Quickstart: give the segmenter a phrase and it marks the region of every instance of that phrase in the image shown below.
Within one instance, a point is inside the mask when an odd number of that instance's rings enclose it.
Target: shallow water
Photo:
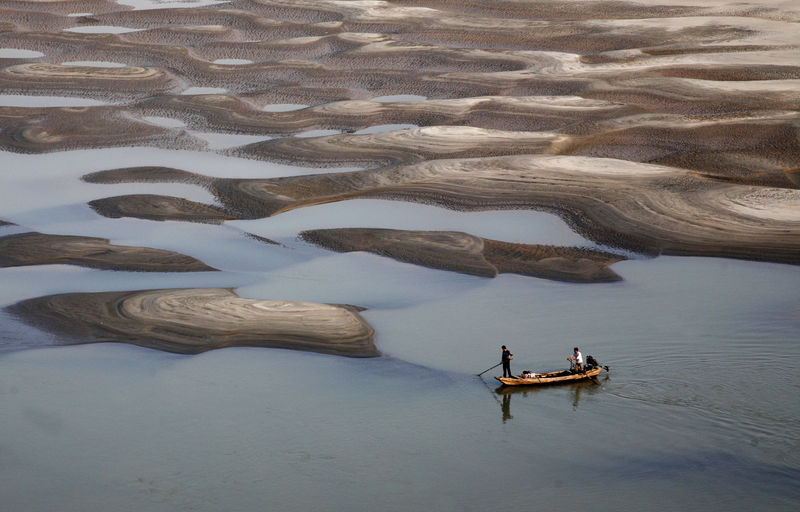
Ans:
[[[288,103],[284,104],[269,104],[264,106],[263,109],[264,111],[273,112],[284,112],[304,109],[309,107],[309,105],[301,104],[293,104]]]
[[[225,88],[213,87],[208,87],[192,86],[182,91],[180,94],[185,95],[193,95],[216,94],[225,94],[229,91]]]
[[[70,97],[48,96],[36,96],[16,95],[0,94],[0,106],[33,107],[61,107],[84,106],[97,106],[111,104],[108,102],[88,98]]]
[[[118,26],[92,25],[88,26],[77,26],[64,29],[64,31],[71,32],[89,34],[121,34],[140,31],[145,29],[140,29]]]
[[[0,48],[0,59],[32,59],[42,57],[44,56],[44,53],[37,51],[24,49],[10,48]]]
[[[0,227],[0,236],[27,231],[105,237],[115,243],[168,249],[196,257],[221,271],[179,274],[101,271],[62,264],[0,269],[0,307],[47,294],[178,287],[231,287],[244,297],[303,300],[364,306],[382,357],[357,359],[272,349],[230,348],[194,356],[182,356],[118,344],[64,346],[65,340],[23,324],[0,309],[0,497],[4,511],[165,510],[449,510],[607,508],[613,510],[797,510],[800,505],[800,380],[794,376],[800,359],[800,267],[720,259],[631,256],[612,266],[625,280],[608,284],[570,284],[513,275],[490,279],[422,268],[367,253],[338,254],[301,242],[296,235],[306,229],[357,227],[459,231],[503,241],[595,247],[555,216],[531,211],[457,212],[426,205],[376,200],[355,200],[296,209],[268,219],[227,222],[221,225],[104,218],[85,203],[97,198],[136,193],[173,195],[209,204],[218,202],[205,188],[186,184],[90,184],[79,180],[86,172],[154,164],[226,178],[264,178],[345,171],[282,165],[220,155],[213,151],[269,138],[189,131],[207,142],[209,151],[175,151],[153,148],[117,148],[28,155],[0,152],[0,220],[19,224]],[[611,367],[596,383],[530,390],[499,390],[492,378],[498,369],[475,375],[498,362],[501,343],[515,352],[514,371],[563,368],[574,345]],[[73,106],[104,104],[89,99],[0,95],[0,105]],[[136,9],[212,5],[217,1],[117,0]],[[40,58],[40,52],[3,48],[0,58]],[[148,122],[180,131],[186,124],[173,118],[145,117]],[[371,99],[378,102],[423,101],[424,95],[391,95]],[[66,30],[118,33],[140,29],[88,26]],[[187,86],[184,94],[224,93],[227,89]],[[307,108],[298,104],[273,104],[263,110],[277,112]],[[356,133],[403,129],[414,125],[375,125]],[[756,82],[724,82],[721,87],[764,87]],[[342,133],[338,130],[309,130],[298,137]],[[245,64],[250,61],[226,59],[216,63]],[[275,240],[272,245],[247,234]],[[797,86],[782,80],[777,88]]]
[[[132,192],[165,193],[213,203],[207,191],[191,185],[153,184],[95,185],[78,179],[86,172],[122,166],[167,165],[219,176],[248,177],[317,172],[200,152],[125,148],[40,155],[0,154],[8,172],[1,177],[0,219],[24,225],[3,227],[0,235],[26,230],[109,237],[115,242],[183,251],[223,271],[188,274],[112,272],[61,265],[0,269],[0,305],[51,293],[193,286],[231,286],[244,296],[349,303],[367,307],[364,316],[376,329],[381,358],[363,360],[271,349],[226,349],[195,356],[180,356],[118,344],[51,347],[61,341],[0,313],[0,399],[3,408],[0,491],[9,510],[87,510],[119,502],[124,508],[153,510],[296,509],[355,510],[366,504],[386,510],[479,510],[547,503],[549,508],[588,507],[598,500],[617,510],[640,510],[655,502],[664,510],[755,510],[768,502],[773,510],[795,510],[800,500],[800,382],[789,376],[800,363],[800,269],[791,266],[704,258],[636,258],[612,266],[626,280],[610,284],[575,285],[510,275],[489,279],[421,268],[366,253],[336,254],[306,244],[295,238],[302,229],[355,226],[458,230],[507,241],[592,246],[551,214],[522,211],[464,213],[394,201],[356,200],[299,209],[272,218],[215,225],[101,218],[84,204],[92,198]],[[502,342],[515,353],[514,370],[559,368],[575,344],[612,368],[598,384],[499,393],[488,371],[482,381],[474,374],[496,363]],[[272,246],[244,236],[249,232],[278,241]],[[578,478],[581,493],[569,492]]]
[[[217,59],[213,61],[213,64],[224,65],[229,65],[236,66],[253,64],[253,60],[242,59],[228,58],[223,59]]]

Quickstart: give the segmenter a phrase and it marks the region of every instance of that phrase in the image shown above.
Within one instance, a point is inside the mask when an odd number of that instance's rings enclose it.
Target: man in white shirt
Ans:
[[[571,362],[572,368],[578,372],[583,372],[583,360],[582,355],[578,348],[579,347],[574,347],[574,351],[573,356],[568,357],[567,360]]]

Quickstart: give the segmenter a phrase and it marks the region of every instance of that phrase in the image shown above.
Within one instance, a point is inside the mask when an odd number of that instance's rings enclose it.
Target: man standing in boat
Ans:
[[[574,347],[574,351],[573,356],[567,357],[567,360],[571,362],[573,369],[578,372],[583,372],[583,360],[582,355],[578,347]]]
[[[510,360],[514,357],[510,352],[505,345],[502,345],[502,349],[501,360],[503,368],[503,377],[513,377],[510,368]]]

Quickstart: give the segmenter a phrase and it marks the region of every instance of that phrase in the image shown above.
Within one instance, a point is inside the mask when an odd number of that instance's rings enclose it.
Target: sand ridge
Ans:
[[[522,155],[489,158],[443,159],[378,169],[269,179],[231,179],[203,177],[179,170],[164,169],[156,173],[159,181],[196,183],[208,188],[234,217],[257,218],[275,215],[295,208],[362,197],[393,199],[435,204],[459,210],[514,209],[526,208],[546,210],[559,214],[584,236],[599,243],[650,254],[716,256],[793,263],[800,263],[800,237],[796,236],[800,225],[794,218],[784,216],[766,224],[764,214],[749,214],[731,202],[730,197],[758,193],[761,187],[734,183],[678,168],[593,157],[554,155]],[[137,181],[150,171],[138,169],[121,169],[98,172],[86,177],[88,181],[103,183]],[[762,195],[763,210],[793,210],[794,200],[786,207],[787,195]],[[148,211],[146,204],[137,204],[137,196],[123,196],[115,201],[127,201],[129,215]],[[116,208],[110,200],[98,213],[108,215]]]
[[[163,272],[171,271],[176,272],[211,271],[215,269],[194,258],[169,251],[143,247],[122,246],[111,244],[109,240],[95,237],[57,235],[34,232],[27,232],[0,237],[0,267],[51,264],[72,264],[95,268],[115,270]]]
[[[512,273],[568,282],[611,282],[621,280],[620,276],[607,267],[611,264],[626,259],[624,256],[582,248],[507,243],[474,236],[466,233],[354,228],[303,231],[299,235],[302,239],[339,252],[366,251],[423,266],[492,278],[501,273]]]
[[[89,204],[99,216],[221,224],[230,220],[270,217],[303,207],[358,198],[378,198],[439,205],[456,210],[533,209],[557,213],[580,234],[595,243],[649,255],[711,256],[799,264],[800,256],[800,119],[796,113],[800,94],[800,7],[786,0],[731,2],[690,0],[583,1],[451,0],[343,1],[335,0],[238,0],[167,5],[147,4],[140,10],[108,0],[10,0],[0,8],[0,74],[0,88],[7,94],[101,99],[107,104],[81,107],[0,107],[0,149],[30,154],[124,146],[201,150],[257,160],[331,168],[356,165],[363,170],[267,178],[214,178],[186,165],[88,169],[83,183],[164,182],[190,183],[210,190],[220,206],[157,194],[114,195],[112,186]],[[254,344],[361,356],[377,354],[369,326],[335,308],[252,301],[225,290],[190,289],[76,294],[36,299],[17,309],[30,322],[97,340],[121,340],[169,350],[191,352],[235,344]],[[509,243],[459,232],[420,232],[341,226],[328,230],[306,230],[305,238],[335,250],[368,250],[417,264],[487,276],[503,272],[587,282],[620,278],[608,267],[621,257],[610,253]],[[45,238],[23,251],[29,263],[43,243],[85,265],[97,251],[123,251],[85,238]],[[209,133],[270,138],[215,145],[207,141]],[[307,333],[292,330],[307,317],[313,324]],[[266,319],[280,327],[273,331],[257,324]]]
[[[9,307],[11,312],[37,326],[59,333],[77,337],[84,343],[105,341],[122,342],[179,353],[192,354],[229,346],[252,346],[299,349],[353,357],[370,357],[378,354],[373,342],[374,330],[358,315],[358,307],[277,300],[261,300],[242,298],[229,289],[210,288],[206,289],[173,289],[118,292],[79,293],[45,296],[24,301]]]

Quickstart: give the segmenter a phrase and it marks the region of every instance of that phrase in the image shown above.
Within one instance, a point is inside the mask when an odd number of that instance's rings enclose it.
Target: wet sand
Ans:
[[[229,289],[171,289],[122,292],[79,293],[45,296],[17,303],[9,308],[12,313],[34,325],[69,337],[79,343],[98,342],[121,342],[178,353],[192,354],[230,346],[250,346],[297,349],[353,357],[370,357],[379,355],[373,341],[374,331],[358,314],[359,309],[351,306],[240,298]]]
[[[122,246],[111,244],[109,240],[93,237],[54,235],[35,232],[29,232],[0,237],[0,267],[52,264],[71,264],[99,269],[129,271],[176,272],[211,271],[215,269],[194,258],[170,251],[141,247]]]
[[[350,228],[306,231],[299,233],[302,239],[339,252],[366,251],[429,267],[487,277],[494,277],[501,273],[512,273],[569,282],[609,282],[621,280],[620,276],[608,268],[610,264],[627,259],[623,256],[580,248],[506,243],[474,236],[466,233]]]
[[[800,264],[800,190],[768,186],[759,187],[720,180],[677,168],[612,159],[566,156],[526,156],[437,160],[374,170],[268,179],[225,179],[200,176],[173,169],[161,169],[148,180],[197,183],[206,187],[238,218],[257,218],[275,215],[299,207],[363,197],[395,199],[434,204],[460,210],[531,208],[557,213],[582,235],[604,245],[655,255],[713,256]],[[129,216],[151,218],[150,196],[123,196],[92,204],[102,215],[117,216],[123,207]],[[148,169],[125,169],[95,173],[84,179],[102,183],[139,181]],[[174,218],[206,219],[205,215],[192,213],[206,205],[184,202],[185,207]]]
[[[378,198],[439,205],[456,210],[529,209],[558,213],[577,233],[598,244],[648,255],[707,256],[800,264],[800,121],[799,8],[781,0],[764,3],[691,2],[548,2],[420,0],[373,2],[235,0],[221,4],[139,10],[107,0],[13,1],[0,7],[0,87],[5,95],[74,97],[105,102],[77,107],[0,106],[0,149],[26,154],[125,146],[208,150],[241,158],[331,168],[357,166],[363,170],[285,177],[210,177],[190,168],[118,166],[84,176],[85,184],[176,182],[194,184],[210,191],[220,204],[205,204],[178,196],[106,193],[88,204],[104,217],[218,223],[273,216],[297,208],[357,198]],[[339,225],[337,229],[306,231],[305,238],[335,250],[368,250],[413,263],[486,276],[504,272],[584,282],[619,279],[609,267],[618,257],[565,248],[516,245],[463,233],[398,232]],[[107,240],[28,234],[3,237],[4,261],[16,265],[61,261],[104,268],[149,270],[150,260],[161,270],[200,270],[203,263],[109,245]],[[90,299],[69,293],[26,310],[31,321]],[[251,334],[224,333],[219,342],[203,341],[191,351],[253,340]],[[211,144],[209,134],[263,137],[234,143]],[[280,335],[280,346],[307,349],[308,345]],[[90,300],[97,304],[128,300],[122,294]],[[158,320],[142,316],[144,324],[172,321],[166,309]],[[148,345],[177,349],[173,339]],[[203,319],[209,308],[192,313]]]

